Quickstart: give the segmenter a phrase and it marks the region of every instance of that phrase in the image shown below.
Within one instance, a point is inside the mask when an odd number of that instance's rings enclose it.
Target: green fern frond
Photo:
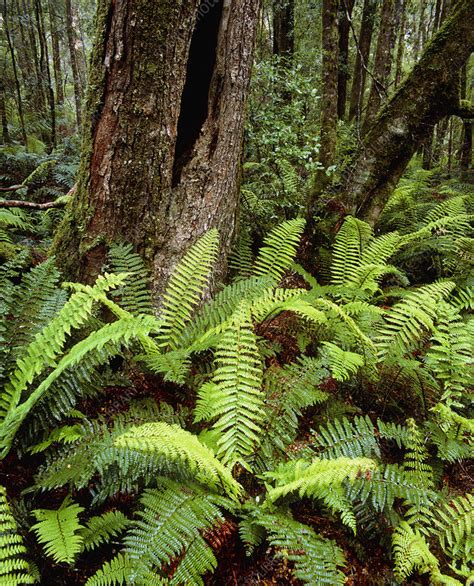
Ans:
[[[322,342],[323,348],[322,354],[327,359],[328,367],[333,377],[337,380],[343,382],[349,379],[356,374],[359,369],[365,365],[365,358],[359,354],[342,350],[336,345],[330,342]]]
[[[162,462],[164,467],[168,463],[179,461],[185,464],[190,474],[199,482],[207,485],[217,490],[223,490],[233,497],[237,497],[241,491],[241,487],[233,478],[230,470],[217,460],[211,450],[204,446],[197,437],[175,425],[169,425],[163,422],[156,422],[134,427],[115,438],[114,443],[116,447],[124,450],[137,452]]]
[[[289,269],[296,253],[305,224],[304,219],[298,218],[299,219],[289,220],[284,222],[272,230],[268,236],[264,239],[264,245],[259,251],[254,267],[253,273],[257,276],[267,276],[272,278],[274,283],[278,283],[285,271]]]
[[[350,216],[345,219],[336,237],[332,252],[331,275],[331,283],[335,285],[344,285],[357,269],[360,265],[364,247],[372,236],[372,229],[367,223]]]
[[[118,288],[116,293],[120,300],[120,306],[135,315],[142,313],[148,314],[152,314],[151,294],[149,285],[150,281],[150,275],[140,255],[134,252],[132,244],[115,244],[110,247],[108,257],[111,272],[118,274],[128,274],[125,282]]]
[[[220,507],[232,507],[229,501],[198,486],[188,485],[184,486],[168,479],[160,478],[157,489],[147,489],[140,500],[143,508],[138,514],[138,518],[128,531],[124,541],[127,553],[132,565],[131,581],[137,579],[142,580],[144,575],[156,566],[160,568],[169,564],[175,559],[179,559],[178,565],[169,583],[173,584],[204,584],[201,577],[204,573],[215,570],[217,562],[212,550],[203,538],[203,534],[214,526],[223,522],[224,518]]]
[[[294,520],[290,516],[283,513],[275,512],[276,513],[262,515],[260,522],[265,528],[268,533],[268,540],[271,545],[276,548],[278,557],[294,562],[295,567],[293,571],[295,577],[307,584],[312,584],[332,586],[342,586],[345,582],[345,575],[338,569],[345,566],[346,562],[343,552],[334,541],[322,537],[316,534],[312,528]]]
[[[86,586],[112,586],[128,584],[128,580],[131,572],[131,562],[127,555],[120,553],[108,562],[104,563],[102,567],[91,577],[86,581]],[[136,586],[146,586],[143,584],[139,584]]]
[[[297,493],[301,499],[307,496],[315,498],[320,498],[322,492],[326,489],[333,486],[339,486],[346,480],[353,481],[362,474],[374,471],[377,467],[376,461],[366,458],[354,458],[340,457],[332,460],[324,459],[315,459],[311,462],[300,460],[291,461],[281,465],[274,471],[266,473],[265,477],[275,482],[276,486],[268,490],[268,500],[273,502],[292,493]]]
[[[160,345],[172,349],[178,349],[180,335],[190,320],[192,312],[202,295],[207,284],[208,276],[217,256],[219,240],[219,234],[214,228],[202,236],[189,250],[174,270],[163,298],[163,305],[161,311],[161,317],[163,321],[160,334]]]
[[[214,385],[212,394],[200,397],[200,409],[211,414],[210,420],[217,419],[212,428],[221,434],[217,441],[220,456],[224,463],[231,465],[238,461],[243,462],[246,456],[251,454],[260,441],[263,417],[263,394],[261,390],[262,376],[262,367],[248,306],[244,302],[234,314],[230,325],[223,333],[215,356],[216,370],[212,381]],[[207,406],[203,403],[206,399]]]
[[[87,551],[94,549],[105,543],[109,543],[112,538],[117,536],[125,530],[130,525],[130,521],[121,511],[108,511],[102,515],[89,518],[81,532],[81,536],[83,543],[83,548]]]
[[[439,565],[436,557],[432,554],[426,541],[422,534],[418,531],[414,529],[407,523],[402,521],[394,531],[392,539],[395,567],[395,574],[398,579],[402,581],[409,577],[415,570],[421,573],[429,573],[438,572]]]
[[[229,257],[229,269],[234,273],[238,279],[248,278],[252,275],[253,265],[252,240],[248,231],[242,231],[234,248]]]
[[[317,453],[319,457],[332,459],[342,457],[357,458],[364,457],[369,458],[374,456],[380,458],[380,450],[376,436],[376,431],[369,417],[355,417],[351,422],[348,418],[337,419],[319,427],[317,434],[312,436],[312,447]]]
[[[472,530],[474,525],[474,496],[470,494],[466,494],[457,497],[437,508],[434,514],[433,525],[433,530],[446,554],[453,558],[465,559],[468,564],[474,552],[474,538]]]
[[[83,527],[80,523],[78,517],[84,508],[75,503],[72,503],[69,496],[64,501],[59,509],[55,510],[37,509],[32,511],[36,518],[37,522],[31,528],[36,534],[39,543],[44,544],[46,554],[50,556],[57,562],[64,562],[72,565],[77,554],[82,550],[83,542],[81,534]]]
[[[384,323],[380,329],[377,341],[379,359],[381,360],[391,355],[402,355],[412,350],[421,339],[433,330],[436,316],[438,302],[447,296],[454,288],[454,283],[449,282],[439,282],[424,286],[408,293],[403,300],[396,304],[386,313]]]
[[[10,510],[7,499],[6,491],[4,487],[0,485],[0,583],[6,586],[20,586],[37,583],[37,579],[31,571],[29,563],[25,560],[26,550],[22,538],[19,534],[17,524]]]

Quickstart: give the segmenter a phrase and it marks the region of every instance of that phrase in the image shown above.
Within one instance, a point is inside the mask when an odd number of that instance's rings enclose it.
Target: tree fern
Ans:
[[[132,428],[123,434],[116,437],[114,442],[115,446],[124,450],[141,453],[162,463],[166,471],[166,463],[180,461],[184,464],[189,472],[197,481],[219,490],[223,490],[235,498],[240,493],[241,487],[233,478],[229,469],[219,462],[211,451],[200,442],[197,437],[175,425],[171,425],[161,422],[155,422]]]
[[[217,256],[219,237],[217,230],[210,230],[195,243],[189,250],[173,272],[164,296],[161,312],[161,317],[163,321],[161,328],[160,345],[174,349],[178,347],[179,337],[191,317],[192,311],[203,294],[211,268]]]
[[[284,222],[272,230],[268,236],[264,239],[264,245],[259,251],[254,267],[254,275],[259,276],[269,276],[277,283],[291,264],[295,255],[305,223],[304,219],[295,219]]]
[[[6,489],[0,485],[0,583],[6,586],[22,586],[26,584],[33,584],[37,582],[36,577],[30,568],[29,564],[25,558],[27,552],[22,539],[18,532],[18,528],[7,501]]]
[[[225,463],[232,464],[238,461],[242,462],[253,450],[260,438],[263,415],[263,394],[261,390],[262,376],[262,367],[257,348],[256,338],[250,318],[250,310],[243,302],[234,314],[229,326],[223,333],[215,356],[216,370],[213,377],[213,392],[199,399],[197,415],[207,411],[209,420],[216,420],[213,427],[219,434],[217,442],[219,455]]]
[[[37,509],[32,512],[36,516],[37,523],[30,528],[35,532],[39,543],[44,544],[46,554],[50,556],[57,562],[73,563],[76,556],[82,549],[82,542],[81,531],[83,528],[79,521],[78,516],[85,509],[76,503],[72,503],[70,498],[66,498],[59,509],[55,510]]]

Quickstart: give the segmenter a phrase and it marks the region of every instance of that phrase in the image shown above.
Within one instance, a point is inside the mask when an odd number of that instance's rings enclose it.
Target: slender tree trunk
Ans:
[[[3,9],[2,14],[5,34],[12,62],[12,67],[15,85],[18,110],[22,139],[27,151],[28,149],[28,145],[26,129],[25,125],[21,89],[18,73],[14,48],[11,37],[9,25],[9,20],[7,4],[7,0],[3,0]]]
[[[425,24],[425,14],[427,6],[428,0],[420,0],[419,6],[420,8],[418,25],[413,50],[415,63],[417,61],[421,51],[422,51],[424,42],[425,34],[424,30]]]
[[[37,41],[33,21],[35,17],[35,12],[34,5],[30,4],[30,0],[22,0],[23,16],[26,23],[26,27],[30,43],[33,60],[36,81],[34,89],[34,96],[36,107],[35,106],[36,111],[46,117],[47,115],[47,97],[44,90],[44,86],[40,63]],[[30,68],[32,63],[27,63],[25,75],[28,77],[31,76]]]
[[[473,135],[472,130],[472,116],[470,119],[466,118],[463,119],[463,124],[461,138],[461,143],[459,151],[459,162],[460,176],[461,180],[467,179],[472,161]],[[461,91],[461,100],[468,100],[468,88],[467,67],[466,65],[462,68],[461,75],[461,81],[460,85]]]
[[[173,268],[191,244],[210,228],[217,227],[221,235],[222,252],[215,273],[216,278],[222,277],[226,269],[226,259],[236,227],[245,104],[247,99],[259,9],[256,0],[222,0],[207,10],[195,0],[100,0],[98,4],[97,34],[92,57],[82,160],[77,192],[55,240],[54,250],[65,272],[71,277],[89,281],[101,270],[109,243],[119,240],[132,243],[152,268],[154,295],[159,298]]]
[[[3,144],[11,144],[11,139],[9,133],[8,122],[7,117],[5,95],[5,87],[3,82],[0,78],[0,113],[2,128],[2,138]]]
[[[364,0],[364,3],[357,52],[352,85],[349,113],[349,121],[355,118],[360,119],[363,105],[366,81],[366,76],[369,59],[373,33],[374,22],[377,6],[376,0]]]
[[[35,0],[35,12],[40,48],[40,67],[42,75],[42,80],[48,100],[51,128],[51,132],[49,144],[49,149],[50,151],[54,149],[56,145],[56,114],[55,101],[49,64],[49,56],[44,24],[42,8],[40,0]]]
[[[338,84],[338,118],[342,120],[345,119],[346,108],[347,88],[349,73],[349,65],[348,61],[349,53],[349,44],[350,22],[354,5],[354,0],[340,0],[339,13],[339,21],[338,25],[339,37],[338,47],[339,53]]]
[[[344,205],[347,213],[354,213],[372,222],[376,221],[387,199],[417,148],[422,144],[431,125],[436,123],[449,114],[463,115],[456,84],[458,73],[474,49],[474,3],[470,0],[459,0],[446,22],[428,45],[419,62],[381,112],[343,175],[343,179],[336,192],[334,205]]]
[[[363,133],[367,132],[374,120],[382,104],[388,96],[388,86],[392,66],[393,52],[396,36],[396,32],[401,0],[383,0],[380,26],[376,50],[372,84],[368,101],[368,105],[363,126]]]
[[[273,9],[273,54],[286,58],[290,61],[293,55],[295,46],[294,29],[294,0],[274,0]]]
[[[402,78],[403,72],[403,65],[404,49],[406,41],[405,39],[406,29],[406,10],[407,0],[402,0],[401,12],[400,19],[400,26],[396,62],[395,83],[395,87],[399,86]]]
[[[58,25],[58,19],[53,0],[48,0],[49,16],[51,36],[51,42],[53,58],[53,63],[55,83],[56,100],[58,104],[62,104],[64,101],[63,80],[61,64],[61,58]]]
[[[78,54],[77,47],[78,42],[74,26],[73,25],[73,12],[71,0],[65,0],[66,14],[66,27],[68,42],[71,67],[73,79],[77,127],[80,128],[82,121],[82,102],[84,85],[81,80],[80,63],[81,58]]]

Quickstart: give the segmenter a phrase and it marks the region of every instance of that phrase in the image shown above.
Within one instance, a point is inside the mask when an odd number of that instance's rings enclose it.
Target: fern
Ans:
[[[323,342],[323,354],[327,359],[328,363],[328,367],[333,377],[337,380],[342,382],[351,378],[365,363],[364,357],[356,353],[345,351],[334,344],[329,342]]]
[[[247,278],[251,276],[253,268],[252,239],[247,231],[242,231],[234,249],[229,256],[229,268],[236,276],[239,279]]]
[[[470,494],[457,497],[437,508],[434,514],[432,532],[437,536],[442,547],[446,554],[455,559],[458,558],[469,563],[474,547],[474,539],[472,531],[474,523],[474,496]]]
[[[171,425],[161,422],[155,422],[133,428],[115,438],[114,445],[122,450],[133,451],[144,454],[148,457],[159,461],[164,465],[168,462],[180,461],[184,464],[191,475],[198,481],[218,490],[222,489],[234,498],[239,494],[242,488],[233,478],[229,469],[219,462],[208,448],[201,444],[197,437],[175,425]]]
[[[83,547],[86,551],[91,550],[96,548],[104,543],[110,543],[110,539],[122,533],[129,525],[130,521],[124,514],[119,511],[109,511],[102,515],[89,518],[85,526],[81,532]]]
[[[57,562],[73,563],[76,556],[82,549],[82,542],[81,531],[83,528],[79,522],[78,516],[84,509],[75,503],[71,503],[71,498],[66,498],[59,509],[55,510],[37,509],[32,511],[36,518],[37,522],[31,529],[36,533],[38,542],[45,545],[46,554],[50,556]]]
[[[111,272],[119,274],[127,274],[126,280],[117,290],[117,295],[120,300],[120,306],[135,315],[142,313],[148,314],[152,314],[151,294],[149,287],[150,275],[140,255],[134,252],[132,244],[116,244],[110,247],[108,258],[109,260]]]
[[[120,553],[109,562],[106,562],[94,575],[87,580],[86,586],[111,586],[127,584],[131,571],[131,562],[127,555]],[[140,585],[138,582],[138,586],[146,586],[143,583]]]
[[[234,315],[228,328],[224,331],[216,353],[216,370],[212,380],[214,384],[211,392],[201,396],[198,403],[196,415],[201,419],[205,413],[207,419],[217,419],[213,427],[220,435],[217,441],[218,451],[224,462],[231,465],[238,461],[243,462],[245,457],[250,455],[260,440],[261,428],[263,417],[263,393],[261,392],[262,370],[256,343],[256,338],[250,318],[250,312],[246,304],[242,303]]]
[[[207,279],[217,254],[219,237],[217,230],[211,230],[199,239],[189,250],[173,272],[166,290],[161,311],[161,317],[163,321],[161,326],[160,343],[163,348],[176,349],[179,345],[179,337],[191,317],[192,310],[199,300],[207,283]]]
[[[415,570],[421,573],[439,573],[437,559],[431,552],[427,543],[421,533],[413,528],[407,523],[402,521],[395,531],[392,539],[395,564],[395,574],[398,579],[402,581],[411,575]]]
[[[369,458],[374,456],[380,458],[380,449],[375,435],[376,431],[369,417],[355,417],[353,421],[349,421],[347,418],[337,419],[324,425],[319,427],[318,433],[312,437],[312,447],[316,450],[319,457],[332,459],[342,457],[357,458],[364,457]]]
[[[290,267],[296,252],[305,223],[304,219],[295,219],[284,222],[272,230],[268,236],[264,239],[264,245],[259,251],[254,267],[254,275],[259,276],[270,276],[276,284],[280,280],[286,270]]]
[[[139,519],[133,523],[124,540],[127,553],[132,565],[131,580],[142,579],[144,575],[155,567],[160,568],[171,563],[175,559],[180,559],[170,584],[204,584],[201,577],[205,572],[214,570],[218,563],[202,534],[209,530],[215,525],[224,521],[220,508],[232,505],[227,500],[194,485],[181,486],[170,480],[162,478],[158,482],[159,488],[146,490],[140,500],[143,510],[138,513]]]
[[[27,584],[33,584],[38,581],[25,558],[26,550],[21,537],[18,532],[18,527],[9,507],[5,488],[0,485],[0,583],[6,586],[21,586]]]
[[[376,462],[367,458],[354,458],[340,457],[334,460],[320,459],[315,459],[311,462],[300,460],[291,461],[285,464],[281,464],[276,470],[265,474],[266,478],[275,481],[276,486],[269,489],[267,498],[273,502],[292,493],[297,493],[301,499],[307,496],[319,499],[326,489],[339,486],[346,480],[353,481],[363,473],[375,470],[377,466]]]

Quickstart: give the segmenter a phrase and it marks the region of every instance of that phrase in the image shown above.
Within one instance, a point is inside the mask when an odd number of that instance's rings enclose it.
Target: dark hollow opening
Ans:
[[[190,158],[193,147],[199,136],[202,127],[208,116],[209,91],[216,60],[217,44],[223,5],[222,0],[202,0],[191,42],[185,84],[181,101],[181,108],[178,123],[173,176],[173,186],[179,182],[182,168]]]

